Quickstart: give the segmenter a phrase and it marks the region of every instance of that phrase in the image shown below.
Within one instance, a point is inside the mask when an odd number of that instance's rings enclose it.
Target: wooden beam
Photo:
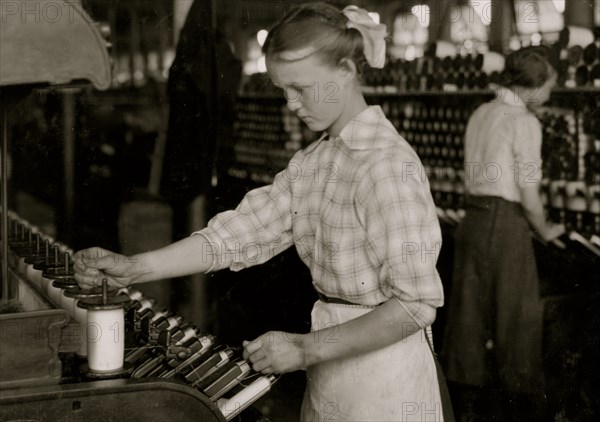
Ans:
[[[513,1],[511,0],[491,0],[491,17],[489,41],[489,46],[490,50],[500,53],[504,53],[506,51],[515,26],[515,15]]]
[[[565,0],[565,9],[564,14],[565,26],[576,26],[593,29],[594,25],[593,19],[594,17],[594,0]]]

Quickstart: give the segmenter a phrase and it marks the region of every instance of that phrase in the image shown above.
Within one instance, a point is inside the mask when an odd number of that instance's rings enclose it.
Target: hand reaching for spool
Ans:
[[[74,264],[75,278],[81,288],[91,288],[102,284],[102,279],[106,278],[110,286],[119,287],[125,287],[133,283],[136,277],[136,270],[137,260],[97,247],[93,247],[79,251],[74,254]]]
[[[260,372],[264,374],[292,372],[306,367],[305,362],[305,353],[303,344],[303,335],[277,331],[272,331],[264,334],[251,342],[245,341],[243,343],[244,349],[243,356],[245,360],[249,361],[256,372]]]
[[[561,249],[565,249],[566,245],[558,238],[566,233],[566,227],[562,224],[551,224],[543,235],[545,241],[553,244]]]
[[[135,283],[142,283],[179,277],[197,273],[205,273],[213,266],[212,244],[203,236],[189,236],[174,243],[158,249],[129,256],[122,255],[97,247],[81,250],[74,254],[75,265],[74,263],[75,277],[81,287],[88,288],[100,285],[103,278],[107,278],[109,285],[116,287],[126,287]]]

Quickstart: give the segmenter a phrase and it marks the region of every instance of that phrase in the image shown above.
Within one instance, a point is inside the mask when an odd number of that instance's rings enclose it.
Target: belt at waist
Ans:
[[[317,291],[318,298],[323,302],[327,303],[336,304],[355,305],[360,306],[365,306],[372,307],[378,306],[381,304],[375,305],[364,305],[348,301],[345,300],[340,298],[327,296]]]
[[[518,202],[514,202],[500,197],[494,196],[483,196],[467,195],[465,198],[465,202],[466,208],[487,209],[489,210],[501,204],[515,209],[521,209],[522,205]]]

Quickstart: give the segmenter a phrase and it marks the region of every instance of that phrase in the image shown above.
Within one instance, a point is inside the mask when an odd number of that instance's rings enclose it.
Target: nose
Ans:
[[[299,97],[292,98],[288,97],[287,100],[286,104],[289,109],[293,112],[295,112],[301,108],[302,106],[301,102]]]
[[[286,99],[286,104],[289,109],[293,112],[297,111],[302,106],[301,99],[301,95],[300,91],[290,86],[289,86],[284,89],[284,95]]]

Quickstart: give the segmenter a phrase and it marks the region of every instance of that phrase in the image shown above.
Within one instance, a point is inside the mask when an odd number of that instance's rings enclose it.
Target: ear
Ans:
[[[356,78],[358,74],[358,70],[356,65],[352,59],[346,58],[342,58],[338,64],[338,68],[341,76],[346,80],[351,81]]]

